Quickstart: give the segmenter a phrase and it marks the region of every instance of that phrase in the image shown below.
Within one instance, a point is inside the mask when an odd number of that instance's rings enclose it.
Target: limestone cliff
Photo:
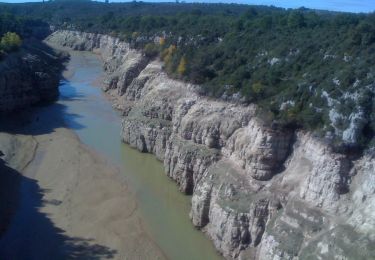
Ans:
[[[116,107],[123,110],[122,137],[123,141],[143,152],[153,153],[164,163],[167,175],[176,181],[183,192],[192,195],[192,206],[190,216],[194,225],[210,237],[218,250],[228,259],[375,259],[375,160],[373,152],[367,151],[359,159],[336,153],[309,133],[269,128],[257,116],[255,106],[245,106],[207,99],[196,94],[197,86],[170,79],[163,71],[160,61],[150,61],[127,44],[109,36],[67,31],[57,31],[49,37],[48,41],[75,49],[95,51],[101,55],[108,76],[104,90],[115,96]]]
[[[62,56],[55,53],[49,48],[40,42],[34,41],[26,41],[23,48],[19,51],[8,55],[0,62],[0,112],[7,112],[23,108],[40,102],[53,100],[57,98],[58,94],[58,86],[62,69]]]

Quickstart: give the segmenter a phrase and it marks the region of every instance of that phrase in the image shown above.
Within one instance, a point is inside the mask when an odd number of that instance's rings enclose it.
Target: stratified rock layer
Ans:
[[[49,41],[75,49],[95,51],[101,55],[108,75],[104,89],[116,96],[116,107],[123,110],[122,140],[141,151],[153,153],[164,163],[167,175],[176,181],[182,191],[192,195],[192,205],[190,216],[194,225],[210,237],[218,250],[228,259],[375,259],[375,160],[372,152],[367,152],[360,159],[354,160],[344,155],[335,153],[330,148],[307,133],[273,129],[264,125],[256,115],[255,107],[210,100],[196,94],[196,86],[170,79],[162,70],[162,64],[157,61],[149,61],[140,53],[130,48],[127,44],[109,36],[66,31],[58,31],[50,36]]]

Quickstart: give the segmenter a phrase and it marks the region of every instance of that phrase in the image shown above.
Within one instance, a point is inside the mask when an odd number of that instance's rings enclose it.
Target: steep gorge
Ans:
[[[153,153],[164,165],[168,176],[177,182],[182,192],[192,195],[192,206],[190,216],[194,225],[209,236],[219,251],[228,259],[329,259],[336,257],[343,259],[375,259],[375,160],[373,152],[367,151],[359,158],[354,159],[346,155],[337,153],[308,133],[276,129],[266,126],[257,115],[255,107],[229,103],[198,96],[196,86],[171,79],[163,72],[163,64],[156,60],[149,60],[138,51],[130,48],[128,44],[110,36],[72,31],[57,31],[47,39],[48,43],[67,47],[77,50],[94,51],[102,57],[107,76],[103,89],[113,97],[115,107],[123,111],[122,140],[142,152]]]

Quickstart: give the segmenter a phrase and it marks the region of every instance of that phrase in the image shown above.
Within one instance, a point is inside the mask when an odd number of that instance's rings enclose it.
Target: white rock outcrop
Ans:
[[[218,250],[228,259],[375,259],[375,215],[375,159],[371,152],[356,160],[346,155],[336,153],[327,146],[307,133],[273,129],[263,124],[257,116],[255,107],[216,101],[199,96],[195,91],[196,86],[170,79],[162,70],[162,64],[157,61],[146,61],[142,54],[129,48],[127,44],[108,36],[65,31],[57,31],[49,37],[49,41],[80,50],[94,50],[103,57],[104,67],[108,74],[106,90],[117,94],[116,105],[124,111],[122,139],[142,152],[152,152],[164,163],[167,175],[176,181],[182,191],[192,195],[192,206],[190,214],[193,224],[209,236]]]

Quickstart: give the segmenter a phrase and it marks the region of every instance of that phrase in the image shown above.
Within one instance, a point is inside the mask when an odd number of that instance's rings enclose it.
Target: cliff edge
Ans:
[[[107,76],[103,89],[114,97],[115,106],[124,112],[121,139],[141,151],[155,154],[164,164],[168,176],[177,182],[182,192],[192,195],[192,206],[190,216],[194,225],[207,234],[221,253],[228,259],[375,259],[375,160],[373,151],[366,151],[358,157],[337,153],[308,133],[272,128],[264,124],[257,114],[255,106],[245,106],[209,99],[197,94],[197,86],[170,79],[163,71],[163,64],[156,60],[150,60],[124,42],[110,36],[72,31],[57,31],[47,38],[48,42],[78,50],[93,51],[101,55]]]

